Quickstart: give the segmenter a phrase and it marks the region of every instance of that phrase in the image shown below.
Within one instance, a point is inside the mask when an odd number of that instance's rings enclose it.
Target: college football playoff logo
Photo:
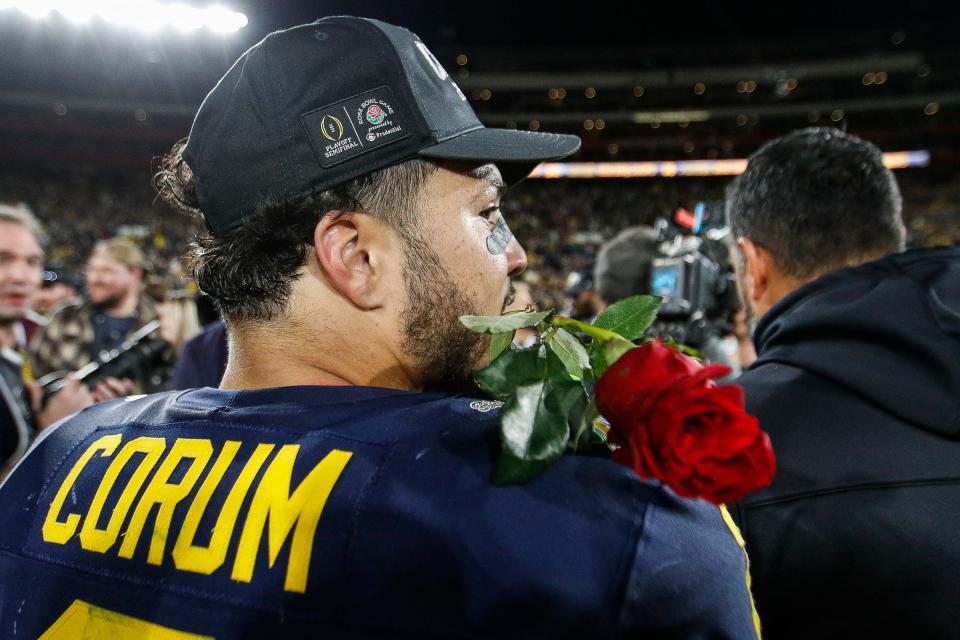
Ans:
[[[322,134],[328,141],[337,142],[343,137],[343,125],[340,119],[333,115],[326,115],[321,119],[320,126]]]

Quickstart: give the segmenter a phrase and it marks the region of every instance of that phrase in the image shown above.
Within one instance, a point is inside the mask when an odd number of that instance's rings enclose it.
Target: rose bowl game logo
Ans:
[[[382,108],[377,104],[372,104],[367,108],[365,116],[368,122],[375,125],[383,122],[385,115]]]

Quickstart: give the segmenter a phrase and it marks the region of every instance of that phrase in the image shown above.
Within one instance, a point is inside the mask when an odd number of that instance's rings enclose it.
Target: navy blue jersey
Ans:
[[[499,448],[497,403],[461,397],[362,387],[291,387],[243,392],[208,389],[166,393],[93,406],[47,433],[0,488],[0,638],[150,638],[483,637],[607,638],[616,637],[751,638],[758,634],[746,576],[746,559],[723,513],[710,504],[682,499],[604,458],[566,456],[527,486],[497,487],[489,479]]]

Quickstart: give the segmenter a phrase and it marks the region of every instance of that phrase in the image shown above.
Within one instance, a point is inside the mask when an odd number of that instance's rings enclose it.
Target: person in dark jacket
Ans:
[[[226,369],[228,354],[226,327],[222,320],[217,320],[204,327],[203,331],[186,342],[176,362],[173,374],[165,386],[171,390],[218,386]]]
[[[750,553],[757,605],[769,638],[960,638],[960,535],[960,248],[919,249],[905,252],[899,188],[874,145],[833,129],[807,129],[781,138],[760,149],[728,191],[727,206],[742,249],[741,282],[745,296],[759,320],[754,335],[759,360],[740,378],[749,411],[757,416],[772,440],[779,467],[775,481],[735,508]]]

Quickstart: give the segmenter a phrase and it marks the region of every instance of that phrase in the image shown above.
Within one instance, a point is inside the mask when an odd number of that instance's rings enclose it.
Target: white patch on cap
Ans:
[[[417,48],[440,79],[445,81],[448,77],[448,74],[432,53],[423,42],[418,40],[415,44]]]
[[[446,80],[451,84],[461,100],[465,102],[467,99],[457,84],[451,79],[446,71],[437,59],[422,41],[416,40],[415,45],[428,64],[436,74],[440,80]]]

